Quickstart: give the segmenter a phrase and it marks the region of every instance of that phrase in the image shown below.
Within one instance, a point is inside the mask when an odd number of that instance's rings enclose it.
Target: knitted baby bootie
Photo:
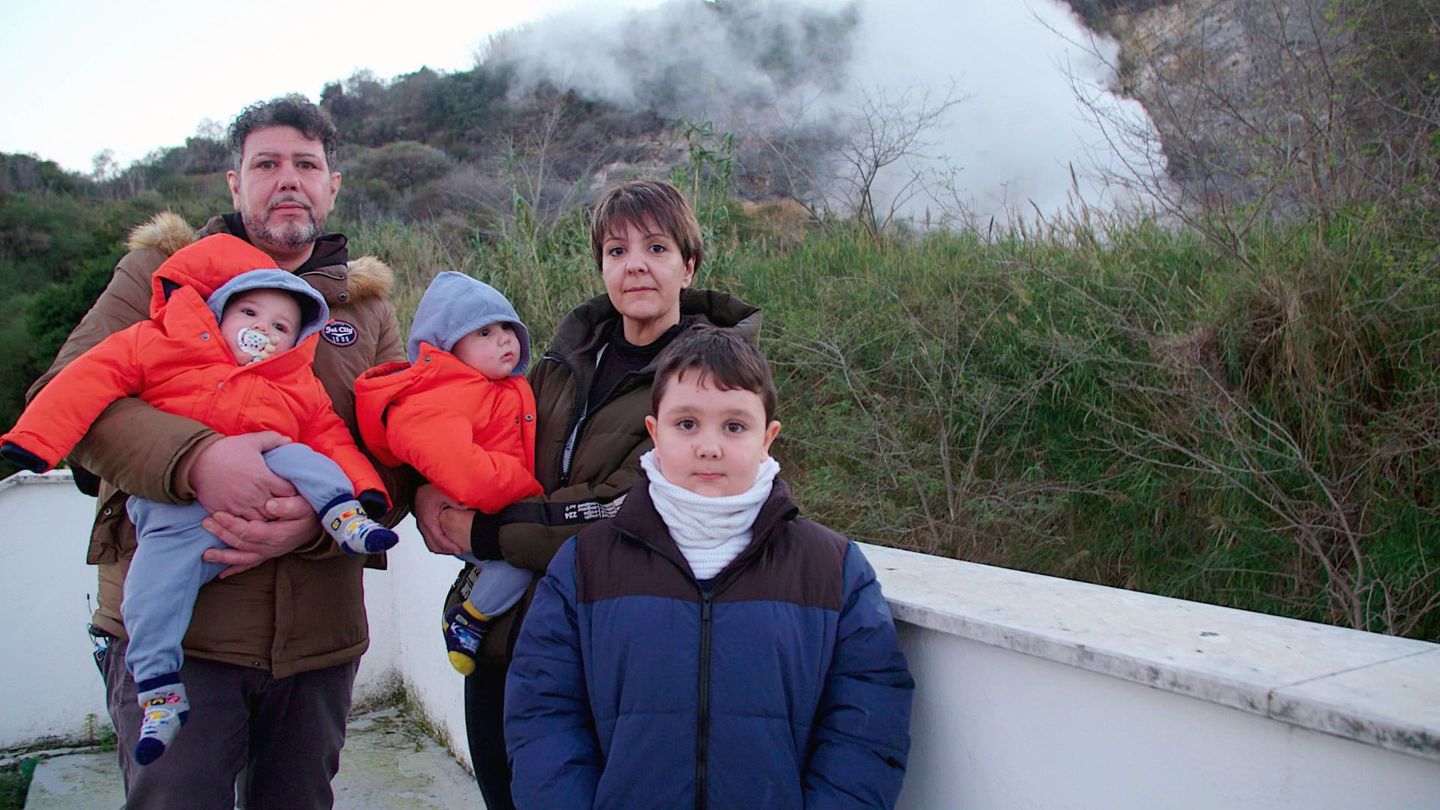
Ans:
[[[463,675],[469,675],[475,671],[478,649],[488,628],[490,618],[476,609],[467,599],[451,607],[444,616],[443,627],[449,660],[453,668]]]
[[[332,506],[321,517],[324,528],[346,552],[354,554],[379,553],[393,547],[398,541],[398,535],[392,530],[370,519],[358,500],[351,499]]]
[[[139,738],[134,748],[134,760],[141,765],[148,765],[162,756],[188,718],[189,706],[184,685],[180,681],[177,672],[137,682],[137,699],[143,715]]]

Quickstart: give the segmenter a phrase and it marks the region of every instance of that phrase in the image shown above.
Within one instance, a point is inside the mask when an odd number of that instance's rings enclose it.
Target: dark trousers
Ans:
[[[358,661],[277,679],[264,670],[187,657],[180,671],[191,708],[188,721],[160,759],[142,768],[131,759],[142,721],[134,683],[124,665],[126,641],[113,638],[99,662],[106,684],[109,714],[116,729],[119,759],[125,783],[127,808],[183,808],[230,810],[236,806],[236,778],[244,768],[246,782],[242,787],[246,810],[277,808],[332,808],[331,780],[337,772]]]
[[[503,735],[504,688],[507,669],[481,662],[473,673],[465,679],[465,705],[467,740],[475,773],[487,810],[515,810],[510,792],[511,774]]]

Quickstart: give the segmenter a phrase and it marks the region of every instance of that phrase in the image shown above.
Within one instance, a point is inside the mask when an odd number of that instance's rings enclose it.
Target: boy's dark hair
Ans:
[[[603,250],[606,237],[622,224],[638,227],[652,222],[677,243],[683,259],[694,261],[694,271],[699,270],[703,257],[703,242],[699,224],[691,204],[676,188],[662,181],[641,180],[628,182],[612,187],[598,198],[592,211],[590,239],[597,270],[603,268]]]
[[[695,370],[703,377],[708,375],[713,385],[722,390],[745,390],[759,395],[763,404],[767,424],[774,419],[778,399],[773,377],[766,359],[760,350],[732,330],[699,324],[679,335],[657,358],[655,375],[651,389],[651,414],[657,415],[659,406],[669,382],[686,371]]]
[[[228,133],[228,143],[235,171],[240,171],[245,139],[256,130],[278,126],[291,126],[309,139],[321,141],[327,164],[334,171],[335,154],[339,141],[339,133],[331,117],[327,111],[311,102],[303,95],[294,93],[250,105],[240,112],[231,124]]]

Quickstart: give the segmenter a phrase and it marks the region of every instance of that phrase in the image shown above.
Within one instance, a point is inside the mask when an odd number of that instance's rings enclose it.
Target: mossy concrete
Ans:
[[[415,723],[393,707],[353,715],[350,721],[339,773],[333,782],[336,808],[351,810],[425,808],[484,807],[473,777]],[[115,752],[70,754],[46,759],[37,766],[25,806],[29,810],[112,810],[124,805],[122,784]]]

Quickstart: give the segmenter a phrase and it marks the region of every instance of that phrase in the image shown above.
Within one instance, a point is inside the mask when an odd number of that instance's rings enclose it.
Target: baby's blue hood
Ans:
[[[239,274],[214,291],[206,301],[208,307],[216,317],[217,322],[221,320],[224,308],[229,299],[240,293],[257,289],[275,289],[290,293],[299,300],[301,313],[299,329],[296,339],[297,345],[314,333],[318,332],[330,319],[328,307],[323,296],[306,282],[289,272],[278,269],[258,269]]]
[[[492,286],[459,272],[443,270],[430,284],[416,310],[407,347],[408,356],[412,363],[419,359],[419,346],[422,341],[450,353],[455,343],[466,334],[487,325],[503,322],[512,323],[519,345],[519,360],[513,373],[520,376],[527,369],[530,357],[530,339],[528,330],[509,301]]]

